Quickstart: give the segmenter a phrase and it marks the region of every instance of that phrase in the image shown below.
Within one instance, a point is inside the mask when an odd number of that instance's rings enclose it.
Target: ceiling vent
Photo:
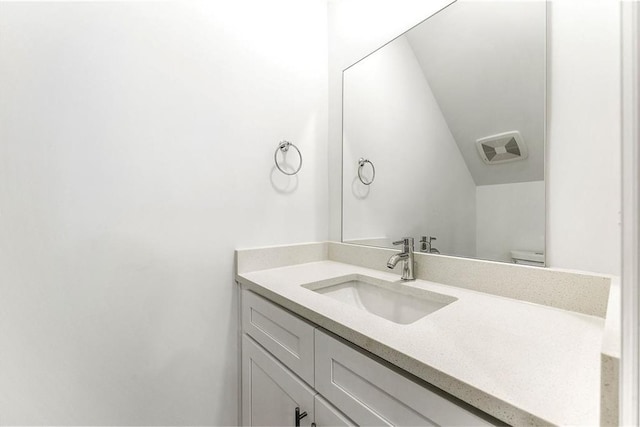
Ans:
[[[518,130],[503,133],[486,137],[476,140],[476,144],[480,156],[485,164],[496,164],[509,162],[526,159],[528,155],[528,150]]]

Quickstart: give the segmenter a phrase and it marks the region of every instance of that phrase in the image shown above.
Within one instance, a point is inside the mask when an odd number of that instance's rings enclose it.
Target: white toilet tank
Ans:
[[[540,251],[541,252],[518,250],[511,250],[511,256],[514,263],[518,264],[536,266],[544,266],[545,260],[544,253]]]

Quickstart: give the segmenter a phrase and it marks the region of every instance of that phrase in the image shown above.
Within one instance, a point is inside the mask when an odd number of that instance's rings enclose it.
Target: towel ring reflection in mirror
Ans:
[[[281,172],[286,175],[293,175],[297,174],[300,170],[302,166],[302,156],[300,151],[293,143],[283,140],[279,144],[275,151],[274,156],[274,161],[277,168]],[[283,169],[280,165],[278,161],[278,151],[282,151],[282,153],[287,153],[290,147],[293,147],[296,151],[300,159],[298,167],[292,172],[288,172]]]
[[[370,185],[374,182],[375,178],[375,167],[371,161],[367,159],[361,158],[358,161],[359,166],[358,167],[358,177],[361,182],[365,185]],[[363,168],[367,162],[371,167],[372,171],[372,175],[370,180],[365,180],[367,179],[363,178],[362,172]]]

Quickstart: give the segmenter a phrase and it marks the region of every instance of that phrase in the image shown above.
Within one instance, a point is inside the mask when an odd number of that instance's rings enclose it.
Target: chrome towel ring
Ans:
[[[359,166],[358,167],[358,177],[361,182],[365,185],[370,185],[374,182],[375,178],[375,167],[373,163],[369,160],[368,159],[360,158],[358,161]],[[362,170],[364,166],[366,163],[370,164],[372,169],[373,174],[370,180],[365,180],[362,175]]]
[[[293,175],[297,174],[300,170],[302,166],[302,156],[300,150],[292,143],[284,140],[280,142],[280,143],[276,149],[274,155],[274,161],[277,168],[279,170],[286,175]],[[279,150],[286,154],[290,147],[293,147],[297,152],[300,159],[298,168],[292,172],[287,172],[282,168],[278,162],[277,155]]]

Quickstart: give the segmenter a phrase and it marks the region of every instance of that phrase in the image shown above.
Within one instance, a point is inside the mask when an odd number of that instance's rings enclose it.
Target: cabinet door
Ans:
[[[314,418],[314,397],[316,393],[265,350],[244,333],[242,340],[242,425],[247,426],[295,426],[295,409],[300,408],[300,413],[307,412],[307,416],[300,420],[300,426],[310,426]]]
[[[492,425],[491,423],[446,397],[444,393],[432,391],[416,383],[404,376],[381,364],[359,351],[335,339],[316,329],[315,383],[317,391],[359,425],[428,426],[471,426]]]
[[[349,419],[320,395],[319,394],[315,396],[315,423],[317,427],[356,427],[355,423]]]

